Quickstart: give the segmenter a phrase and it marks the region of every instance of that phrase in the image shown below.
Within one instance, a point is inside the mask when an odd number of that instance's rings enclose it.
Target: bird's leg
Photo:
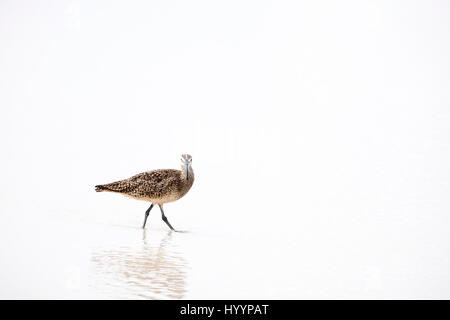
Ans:
[[[171,225],[168,220],[164,213],[163,209],[163,205],[159,205],[162,215],[162,220],[169,226],[171,230],[176,231]]]
[[[146,223],[148,216],[150,212],[153,207],[153,204],[151,204],[151,206],[147,209],[145,213],[145,218],[144,220],[143,227],[141,228],[145,228]]]

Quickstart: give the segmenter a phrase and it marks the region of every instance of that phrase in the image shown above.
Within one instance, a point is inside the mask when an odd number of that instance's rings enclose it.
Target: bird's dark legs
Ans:
[[[159,205],[162,215],[162,220],[168,225],[171,230],[176,231],[171,225],[168,220],[164,213],[163,208],[163,206],[161,205]]]
[[[151,204],[151,205],[147,210],[145,213],[145,217],[143,225],[142,229],[143,228],[145,228],[146,223],[148,216],[150,212],[153,207],[153,204]]]

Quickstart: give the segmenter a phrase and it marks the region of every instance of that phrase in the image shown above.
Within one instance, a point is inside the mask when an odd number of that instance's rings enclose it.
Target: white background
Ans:
[[[95,223],[135,226],[138,233],[147,204],[116,195],[94,193],[94,185],[125,178],[143,171],[160,168],[178,168],[181,153],[191,153],[197,181],[184,199],[164,207],[173,226],[191,231],[182,248],[190,266],[186,288],[186,297],[206,298],[450,298],[450,2],[444,1],[12,1],[0,0],[0,220],[0,297],[39,297],[84,296],[88,290],[75,295],[63,285],[56,285],[52,272],[60,269],[62,278],[80,263],[104,234],[95,228]],[[80,258],[60,267],[55,266],[55,251],[68,245]],[[76,245],[83,237],[83,228],[74,229],[71,237],[63,237],[68,227],[80,219],[92,234],[82,247]],[[155,210],[150,224],[158,233],[166,230]],[[38,282],[46,275],[47,291]]]

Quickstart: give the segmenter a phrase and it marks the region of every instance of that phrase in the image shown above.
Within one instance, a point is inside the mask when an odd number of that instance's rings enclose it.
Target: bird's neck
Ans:
[[[185,181],[189,183],[192,183],[194,179],[194,173],[191,165],[190,167],[189,165],[188,176],[186,180],[186,166],[182,166],[181,169],[181,178]]]

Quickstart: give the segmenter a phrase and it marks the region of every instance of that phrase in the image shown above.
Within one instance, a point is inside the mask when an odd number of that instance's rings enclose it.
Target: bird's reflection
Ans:
[[[125,298],[132,298],[139,297],[149,299],[181,299],[184,295],[186,291],[186,274],[187,264],[184,258],[177,252],[176,247],[173,243],[173,232],[169,231],[160,241],[159,244],[149,244],[149,237],[144,229],[142,247],[137,248],[129,247],[122,247],[94,252],[91,259],[94,268],[93,273],[94,277],[93,285],[105,294],[109,296]]]

